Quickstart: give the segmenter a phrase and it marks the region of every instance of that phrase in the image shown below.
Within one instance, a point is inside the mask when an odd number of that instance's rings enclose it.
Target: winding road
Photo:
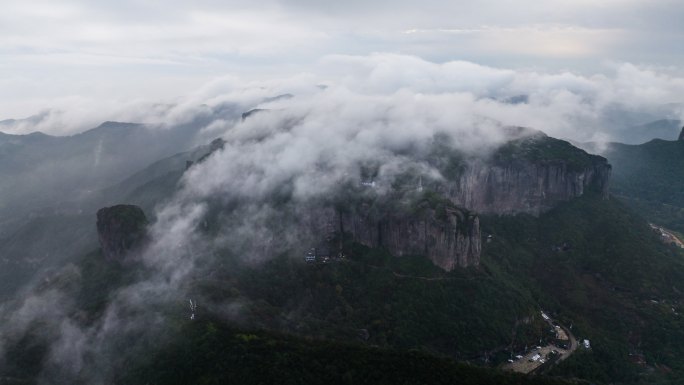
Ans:
[[[568,328],[562,325],[558,324],[559,326],[568,337],[569,345],[567,349],[559,348],[552,344],[549,344],[539,349],[534,349],[530,351],[521,358],[511,363],[507,363],[502,366],[502,369],[514,371],[522,373],[532,373],[539,369],[544,363],[539,360],[534,361],[530,358],[537,354],[544,358],[553,351],[560,353],[560,357],[554,362],[554,365],[566,359],[575,352],[579,345],[575,337]],[[551,328],[555,328],[554,320],[547,316],[544,320]]]

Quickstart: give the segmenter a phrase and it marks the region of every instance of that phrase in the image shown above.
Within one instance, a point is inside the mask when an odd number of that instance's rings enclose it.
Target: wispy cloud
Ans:
[[[75,265],[66,266],[58,275],[69,285],[49,289],[42,283],[28,289],[16,303],[2,305],[6,320],[0,327],[0,356],[40,320],[49,332],[41,336],[49,344],[49,354],[44,367],[44,377],[57,374],[66,378],[86,378],[89,383],[106,383],[128,356],[111,348],[119,338],[159,340],[155,330],[160,330],[168,319],[159,309],[188,299],[188,280],[210,274],[218,251],[255,265],[283,251],[301,249],[313,236],[306,230],[318,219],[308,210],[330,197],[342,185],[359,186],[362,164],[377,165],[377,192],[382,195],[396,178],[411,169],[437,181],[442,177],[438,169],[423,159],[437,140],[470,157],[481,159],[509,137],[503,126],[512,125],[538,128],[552,135],[587,140],[611,135],[604,125],[613,111],[632,110],[677,113],[670,101],[682,102],[684,79],[669,74],[628,64],[617,65],[610,76],[598,75],[588,77],[569,72],[550,73],[496,68],[463,61],[437,63],[406,55],[376,54],[367,56],[334,55],[324,58],[308,74],[265,80],[252,80],[230,76],[215,79],[172,104],[155,109],[150,102],[108,103],[107,116],[139,119],[163,126],[187,122],[195,116],[211,116],[210,111],[223,105],[246,109],[259,108],[269,110],[246,118],[216,119],[208,126],[225,140],[224,148],[187,171],[175,196],[157,210],[149,244],[140,257],[149,272],[113,292],[100,318],[83,323],[69,293],[71,285],[79,285],[83,276]],[[50,112],[37,124],[47,128],[64,122],[74,124],[103,115],[95,102],[78,99],[72,101],[76,114],[66,103],[62,112]],[[228,301],[207,306],[207,310],[234,318],[242,302]],[[220,230],[215,237],[202,230],[209,213]],[[295,97],[268,99],[285,92]],[[84,117],[91,106],[97,113]],[[515,104],[510,97],[522,96]],[[282,198],[276,206],[272,197]]]

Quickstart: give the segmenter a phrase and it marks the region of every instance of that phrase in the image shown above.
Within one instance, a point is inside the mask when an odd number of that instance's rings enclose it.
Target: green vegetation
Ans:
[[[358,245],[350,245],[347,259],[326,264],[305,264],[302,259],[282,256],[255,267],[232,265],[214,273],[212,282],[196,281],[195,291],[214,300],[232,300],[246,305],[242,316],[247,324],[315,337],[357,341],[380,346],[419,349],[465,359],[480,359],[487,352],[508,347],[512,342],[520,347],[539,339],[538,326],[528,324],[529,332],[522,325],[518,329],[518,337],[513,342],[511,335],[519,321],[538,312],[528,293],[519,288],[507,286],[496,277],[476,269],[462,270],[446,273],[433,265],[428,259],[419,256],[396,258],[381,250],[368,248]]]
[[[608,382],[627,383],[666,383],[684,377],[684,348],[680,343],[684,338],[684,320],[678,313],[682,298],[680,289],[684,278],[684,256],[679,250],[662,244],[643,219],[614,199],[606,201],[594,196],[586,196],[563,204],[538,219],[525,216],[483,218],[484,231],[494,234],[493,242],[487,245],[482,263],[486,269],[499,269],[531,290],[543,308],[548,310],[565,325],[572,325],[575,336],[592,340],[592,350],[572,357],[553,369],[552,373]],[[631,363],[630,354],[644,354],[646,367]],[[652,372],[648,368],[662,368]]]
[[[122,204],[105,208],[98,211],[98,226],[100,221],[107,223],[108,220],[116,223],[117,229],[125,233],[136,233],[143,232],[148,224],[148,221],[142,209],[133,205]]]
[[[138,363],[116,382],[124,384],[221,384],[226,383],[249,384],[325,384],[481,384],[503,385],[510,384],[530,384],[547,385],[568,383],[558,379],[539,377],[530,377],[457,363],[450,359],[431,355],[416,351],[402,351],[365,347],[353,344],[343,344],[320,340],[304,339],[259,331],[255,332],[244,332],[215,321],[203,321],[194,323],[188,323],[181,328],[178,339],[144,361]]]
[[[515,352],[549,337],[548,327],[538,314],[542,308],[565,326],[571,326],[575,336],[591,340],[592,350],[579,349],[572,357],[549,369],[548,374],[608,383],[661,384],[684,381],[684,325],[683,310],[684,256],[680,250],[662,244],[641,217],[616,199],[605,200],[591,193],[561,205],[537,218],[527,215],[482,217],[483,253],[480,266],[445,273],[422,256],[393,257],[381,249],[371,249],[354,243],[344,244],[345,258],[324,263],[305,264],[302,253],[311,245],[303,245],[297,250],[286,250],[262,263],[244,263],[232,250],[212,250],[212,257],[202,261],[183,289],[202,304],[194,323],[178,310],[179,304],[165,304],[163,315],[170,315],[159,334],[165,337],[150,351],[136,351],[116,382],[129,384],[220,383],[440,383],[561,383],[549,378],[519,376],[454,362],[458,360],[482,366],[496,366]],[[99,317],[117,288],[147,273],[141,266],[112,264],[95,252],[52,278],[47,286],[65,291],[74,300],[76,321],[86,326]],[[330,198],[340,210],[361,208],[372,214],[396,208],[409,215],[431,210],[438,217],[452,205],[436,193],[415,191],[416,172],[406,173],[403,184],[414,189],[389,202],[379,202],[373,191],[353,184],[342,186],[338,195]],[[569,160],[570,167],[584,168],[603,158],[588,155],[563,141],[536,135],[504,146],[495,156],[496,162]],[[37,373],[48,350],[45,342],[55,332],[36,322],[27,336],[9,345],[8,375],[27,376]],[[639,170],[642,179],[620,179],[618,192],[645,198],[630,198],[629,205],[651,205],[659,199],[670,203],[671,211],[655,210],[661,218],[670,213],[673,229],[680,217],[676,187],[672,187],[670,197],[654,195],[658,185],[648,192],[628,183],[646,183],[649,168]],[[443,172],[456,177],[461,171],[462,159],[441,154],[438,145],[429,157]],[[220,211],[214,209],[204,225],[207,235],[219,235]],[[284,187],[277,207],[283,216],[295,215],[288,204],[291,193]],[[677,175],[675,168],[660,176],[672,179]],[[159,195],[149,188],[151,198]]]
[[[593,165],[598,161],[603,161],[602,157],[589,154],[565,141],[549,137],[541,133],[533,135],[516,140],[510,141],[499,148],[493,156],[494,162],[501,165],[508,165],[517,161],[523,160],[535,163],[549,163],[558,162],[563,164],[573,171],[581,171]]]
[[[615,143],[609,146],[606,155],[613,167],[613,176],[612,189],[615,194],[623,198],[625,202],[652,222],[680,232],[684,232],[684,141],[668,141],[656,139],[641,145],[627,145]]]
[[[32,276],[42,269],[54,269],[64,265],[68,261],[76,259],[83,254],[82,249],[93,249],[97,244],[97,237],[92,215],[72,214],[52,215],[37,216],[14,228],[7,237],[0,239],[0,294],[0,299],[5,300],[10,299],[18,289],[30,282]],[[71,242],[62,242],[65,237],[69,238]],[[22,258],[14,258],[10,256],[22,256]],[[42,261],[36,264],[36,260]]]
[[[549,371],[553,375],[608,383],[647,384],[668,383],[682,379],[684,348],[678,342],[684,340],[681,285],[684,280],[684,257],[680,251],[662,244],[644,221],[618,201],[590,195],[563,204],[538,218],[526,215],[481,217],[484,236],[492,235],[491,242],[484,242],[481,266],[446,273],[421,256],[392,257],[382,249],[371,249],[355,244],[346,244],[347,257],[324,264],[307,264],[292,250],[258,265],[243,263],[226,251],[219,252],[210,276],[196,276],[186,287],[191,296],[200,300],[202,310],[194,323],[181,316],[171,316],[163,342],[133,361],[134,370],[122,372],[121,383],[219,383],[228,372],[240,383],[267,383],[277,376],[285,383],[334,381],[388,383],[440,383],[471,369],[479,382],[517,383],[524,377],[508,376],[452,363],[451,358],[485,366],[495,366],[513,353],[550,336],[538,313],[543,308],[563,324],[571,327],[576,337],[592,340],[592,350],[581,350]],[[98,318],[115,288],[145,272],[134,266],[123,267],[106,262],[101,255],[94,254],[78,263],[80,274],[64,274],[50,283],[73,293],[83,323]],[[12,373],[25,373],[46,351],[41,336],[49,332],[35,324],[35,338],[24,339],[9,347],[13,353]],[[239,313],[229,325],[218,321],[209,311],[236,307]],[[635,355],[644,358],[645,364],[633,363]],[[174,303],[164,313],[177,314]],[[397,368],[411,368],[410,374]]]
[[[487,274],[474,270],[446,274],[422,257],[395,258],[381,251],[350,244],[350,259],[328,264],[304,264],[298,259],[280,256],[258,267],[241,265],[225,254],[223,269],[216,270],[211,279],[201,278],[189,284],[189,290],[200,297],[205,311],[193,323],[178,311],[179,304],[167,304],[162,311],[168,318],[162,329],[155,329],[155,342],[150,351],[138,342],[127,354],[126,369],[117,371],[120,376],[115,382],[125,384],[201,384],[222,383],[228,380],[243,384],[258,383],[389,383],[412,384],[424,383],[503,384],[563,384],[560,380],[527,377],[456,363],[454,357],[473,360],[481,364],[482,349],[511,344],[511,331],[517,348],[536,340],[541,328],[538,322],[516,325],[516,321],[537,311],[523,293],[515,292]],[[146,273],[142,266],[122,265],[108,261],[99,253],[92,253],[70,268],[51,278],[44,290],[59,289],[75,300],[78,322],[87,325],[103,314],[104,306],[119,287]],[[14,378],[21,383],[30,383],[49,353],[49,342],[59,332],[38,321],[25,337],[8,346],[10,360],[0,374]],[[233,322],[222,321],[208,311],[231,303],[241,303],[240,316]],[[293,334],[283,335],[275,330]]]

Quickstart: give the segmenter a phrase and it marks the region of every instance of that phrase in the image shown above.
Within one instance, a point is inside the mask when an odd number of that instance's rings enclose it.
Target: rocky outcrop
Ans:
[[[443,178],[434,179],[418,174],[403,175],[403,180],[412,181],[394,185],[391,189],[361,181],[361,190],[339,199],[335,209],[314,210],[312,228],[314,233],[325,233],[328,239],[341,235],[346,239],[371,247],[383,247],[395,256],[410,255],[425,255],[436,265],[448,271],[458,267],[477,266],[480,260],[481,242],[478,213],[503,215],[523,213],[538,215],[562,203],[590,192],[607,198],[611,167],[605,158],[589,154],[567,142],[549,137],[540,132],[518,130],[514,133],[522,137],[511,140],[489,156],[466,159],[453,154],[451,149],[435,151],[436,155],[426,160],[441,172]]]
[[[678,139],[679,141],[683,141],[684,139],[684,127],[682,127],[682,129],[679,135]]]
[[[447,271],[451,271],[456,267],[478,266],[480,260],[481,242],[479,219],[476,215],[454,208],[447,208],[442,210],[426,209],[421,213],[412,215],[392,213],[380,216],[357,213],[338,213],[339,231],[357,242],[370,247],[381,247],[387,249],[393,256],[414,255],[422,255],[427,257],[436,265]]]
[[[559,203],[582,195],[590,190],[601,194],[604,198],[608,198],[608,190],[611,171],[611,166],[603,160],[579,169],[575,168],[563,161],[547,162],[534,162],[521,160],[505,164],[486,164],[482,163],[469,165],[457,181],[446,183],[441,190],[453,203],[481,213],[506,214],[526,213],[534,215],[538,215],[552,208]]]
[[[318,238],[335,239],[342,241],[353,241],[369,247],[385,249],[393,255],[398,257],[406,255],[420,255],[428,257],[433,263],[446,271],[450,271],[457,267],[477,266],[480,260],[481,242],[479,220],[478,216],[449,204],[445,204],[431,205],[425,202],[420,202],[410,211],[381,208],[369,203],[360,204],[353,207],[313,209],[304,209],[300,218],[305,218],[302,223],[309,233],[316,234]]]
[[[103,255],[110,260],[121,260],[125,258],[127,254],[135,250],[143,244],[146,237],[146,229],[148,221],[142,209],[137,206],[131,205],[118,205],[100,209],[97,213],[97,228],[99,240]]]
[[[525,213],[538,215],[554,207],[560,202],[578,197],[590,191],[601,195],[605,200],[608,196],[611,167],[603,157],[589,154],[565,141],[551,138],[540,132],[533,132],[532,135],[511,141],[499,148],[491,157],[470,161],[463,165],[459,174],[449,180],[437,184],[435,188],[438,192],[451,200],[454,204],[480,213],[503,214]]]

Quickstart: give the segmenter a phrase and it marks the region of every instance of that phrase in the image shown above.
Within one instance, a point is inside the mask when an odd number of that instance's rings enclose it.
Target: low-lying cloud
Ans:
[[[336,55],[324,57],[306,73],[264,80],[228,76],[211,81],[185,97],[159,101],[141,100],[91,99],[75,97],[56,100],[50,109],[33,119],[5,123],[0,130],[11,133],[24,133],[39,131],[58,135],[71,134],[91,128],[106,120],[142,122],[155,126],[179,124],[189,121],[199,114],[211,114],[206,108],[228,102],[247,108],[270,96],[288,93],[297,96],[286,105],[290,109],[302,104],[317,103],[315,111],[325,108],[322,103],[347,103],[344,108],[358,108],[359,117],[366,112],[353,99],[368,98],[365,102],[374,105],[373,97],[391,102],[396,109],[417,112],[416,122],[421,119],[418,108],[425,110],[431,105],[440,107],[433,119],[448,119],[456,114],[465,123],[474,116],[495,120],[504,125],[527,126],[542,130],[553,136],[579,141],[606,140],[619,141],[621,129],[659,119],[681,119],[683,112],[684,79],[673,69],[641,67],[628,63],[611,65],[610,73],[585,76],[570,72],[548,72],[495,68],[464,61],[433,63],[416,57],[391,54],[376,54],[368,56],[352,56]],[[329,89],[321,90],[318,85],[325,85]]]
[[[140,259],[152,273],[116,291],[100,317],[89,323],[82,322],[71,301],[57,291],[33,290],[15,306],[4,306],[11,314],[0,330],[0,355],[4,355],[3,346],[16,341],[35,320],[48,324],[54,334],[46,336],[52,343],[44,375],[54,373],[106,383],[122,357],[113,360],[112,342],[123,336],[154,336],[154,330],[148,325],[164,325],[165,316],[158,306],[185,300],[187,279],[205,274],[218,248],[256,263],[268,258],[274,245],[285,251],[295,246],[299,238],[287,225],[296,224],[283,210],[295,211],[313,201],[332,194],[342,184],[358,185],[363,178],[361,165],[374,165],[378,193],[409,169],[436,180],[443,176],[423,158],[438,141],[467,157],[484,157],[510,137],[505,126],[523,126],[542,130],[549,135],[581,141],[612,139],[619,135],[624,110],[652,117],[680,117],[684,79],[629,64],[618,65],[611,77],[601,75],[586,77],[570,73],[546,73],[491,68],[468,62],[431,63],[412,56],[380,54],[362,57],[333,56],[323,59],[311,73],[278,80],[252,81],[230,77],[215,80],[193,94],[169,104],[123,103],[79,119],[65,108],[45,114],[38,123],[22,122],[5,125],[17,133],[40,129],[55,133],[66,133],[65,122],[80,130],[102,118],[140,121],[159,128],[189,122],[199,115],[209,117],[223,105],[262,109],[244,118],[214,119],[206,129],[221,136],[226,144],[203,162],[188,169],[172,201],[158,208],[157,220],[150,229],[151,241]],[[219,235],[210,237],[202,229],[208,215],[216,208],[229,208],[218,217]],[[288,198],[278,206],[272,202],[274,194]],[[236,309],[240,306],[229,302],[220,308]],[[287,93],[294,96],[273,98]]]

